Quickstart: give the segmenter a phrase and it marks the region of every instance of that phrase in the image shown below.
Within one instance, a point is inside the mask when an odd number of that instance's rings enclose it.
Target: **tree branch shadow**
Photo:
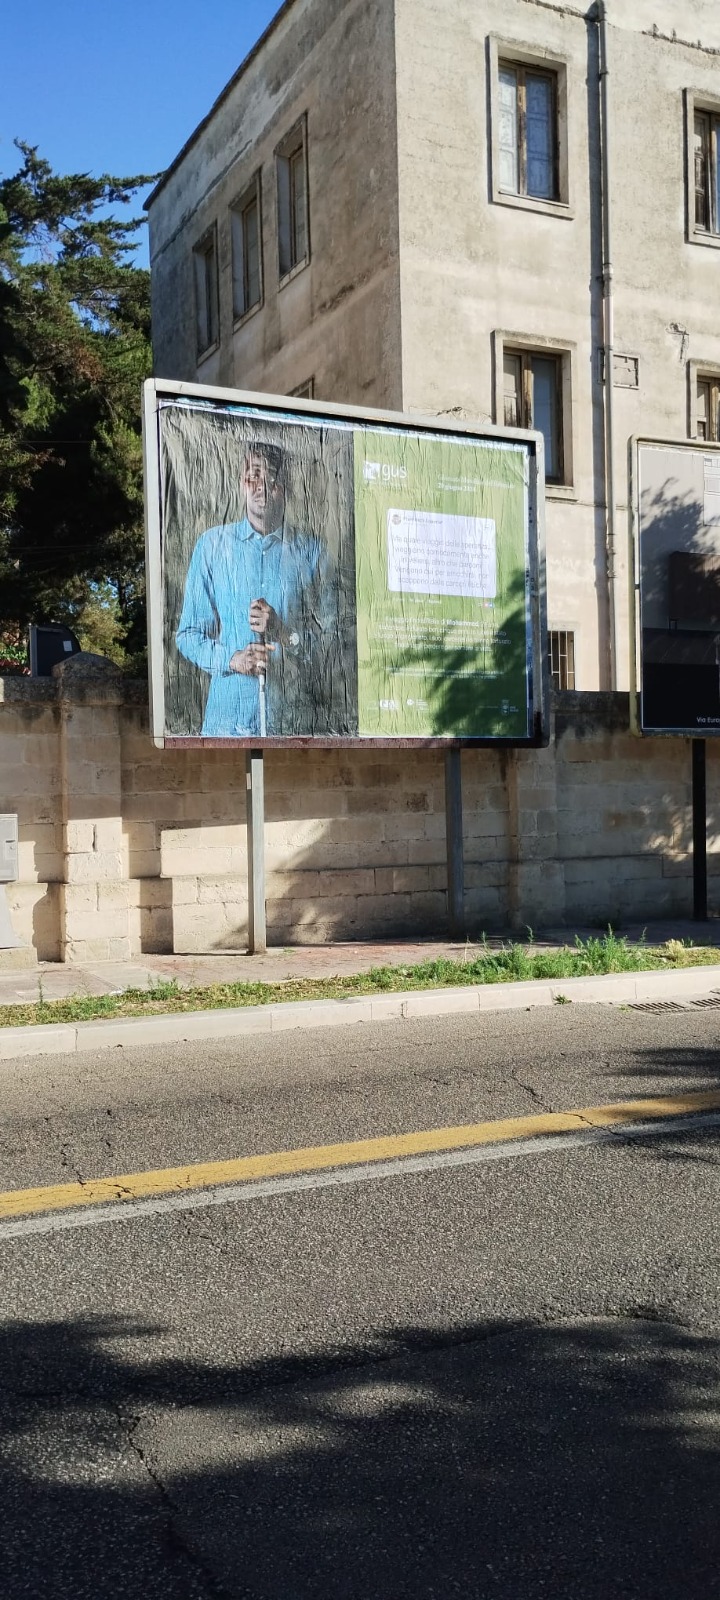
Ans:
[[[153,1342],[164,1330],[111,1319],[4,1324],[0,1331],[0,1413],[4,1422],[0,1562],[4,1600],[36,1595],[61,1600],[107,1597],[249,1597],[258,1600],[426,1600],[453,1595],[524,1600],[547,1596],[604,1600],[614,1597],[706,1597],[715,1592],[720,1551],[720,1458],[717,1429],[720,1366],[718,1341],[642,1312],[616,1319],[572,1324],[510,1324],[497,1319],[465,1325],[447,1337],[413,1326],[345,1351],[218,1366],[152,1356]]]

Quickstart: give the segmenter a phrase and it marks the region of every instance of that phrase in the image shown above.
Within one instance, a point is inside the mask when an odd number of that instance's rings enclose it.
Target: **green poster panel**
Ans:
[[[354,469],[359,733],[371,737],[419,737],[524,738],[530,735],[531,645],[528,530],[528,452],[520,443],[357,427],[354,431]]]

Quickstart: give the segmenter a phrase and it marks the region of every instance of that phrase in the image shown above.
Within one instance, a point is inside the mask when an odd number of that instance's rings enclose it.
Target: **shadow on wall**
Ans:
[[[443,936],[447,930],[443,750],[268,750],[266,761],[268,923],[272,943],[323,943],[343,939]],[[565,695],[556,700],[557,769],[543,777],[553,754],[519,753],[518,772],[529,762],[524,792],[528,860],[538,862],[534,908],[542,895],[542,852],[555,849],[555,780],[557,776],[557,835],[564,864],[567,917],[582,924],[688,914],[691,892],[689,849],[690,751],[687,741],[633,740],[627,731],[627,696]],[[243,949],[246,941],[245,751],[155,751],[147,730],[147,690],[140,683],[124,686],[121,717],[123,790],[101,802],[110,821],[121,807],[129,861],[133,948],[153,952]],[[507,751],[474,748],[463,753],[467,916],[470,937],[507,928],[513,842],[509,788],[514,779]],[[27,842],[37,823],[36,870],[49,885],[22,883],[26,924],[32,907],[35,942],[50,959],[55,953],[63,863],[61,826],[43,821],[35,787],[21,819]],[[107,882],[91,858],[75,863],[73,901],[81,919],[77,938],[93,939],[94,905],[105,919],[104,934],[111,938],[124,883],[113,862]],[[710,868],[718,866],[717,747],[709,754]],[[74,798],[75,817],[83,830],[98,817],[98,796],[84,791]],[[551,828],[547,843],[535,829],[535,814]],[[524,917],[536,928],[544,924],[534,909]],[[38,763],[37,780],[41,786],[48,767]],[[455,695],[457,679],[440,692]],[[89,882],[76,882],[86,868]]]
[[[271,750],[266,755],[266,834],[269,932],[272,943],[322,943],[340,939],[447,936],[443,751],[317,751],[302,753]],[[622,735],[634,773],[624,779],[620,762],[603,778],[598,770],[605,750],[595,718],[588,717],[586,752],[571,709],[560,745],[558,834],[566,881],[566,916],[584,926],[690,914],[692,885],[689,851],[689,748],[687,783],[674,746],[645,747]],[[203,756],[205,793],[186,795],[186,819],[157,826],[156,874],[162,869],[169,877],[142,881],[144,941],[159,940],[152,948],[185,950],[244,948],[246,933],[246,865],[244,821],[244,753],[213,752]],[[473,749],[463,754],[465,817],[466,904],[470,937],[508,927],[512,842],[507,763],[500,752]],[[650,788],[641,762],[659,766]],[[538,929],[544,922],[535,910],[524,919]],[[713,777],[710,834],[716,826]],[[529,833],[527,851],[543,843]],[[172,763],[184,753],[167,753]]]
[[[519,717],[522,724],[526,697],[527,650],[524,578],[519,577],[506,587],[505,594],[511,606],[498,632],[489,611],[486,640],[479,648],[474,639],[468,644],[451,645],[452,630],[438,643],[428,638],[416,648],[403,651],[390,667],[400,673],[414,670],[423,689],[428,695],[433,733],[441,736],[451,730],[458,736],[500,735]]]
[[[339,939],[445,935],[447,929],[443,750],[369,750],[268,751],[266,755],[266,846],[269,932],[273,943],[319,943]],[[215,791],[186,801],[195,808],[184,826],[162,828],[162,870],[174,879],[173,930],[182,941],[175,948],[202,949],[195,936],[203,936],[206,948],[243,948],[246,926],[246,868],[244,827],[235,820],[244,813],[245,793],[225,790],[225,775],[234,762],[244,767],[244,752],[231,753],[207,752],[203,782],[210,786],[215,774]],[[508,811],[500,756],[491,750],[465,756],[467,904],[471,922],[477,933],[506,925],[504,902],[508,871]],[[220,906],[220,933],[213,932],[213,913]]]
[[[680,551],[714,554],[718,540],[704,526],[701,504],[692,493],[679,491],[677,480],[668,478],[654,493],[643,493],[641,507],[643,539],[641,557],[644,609],[650,616],[649,626],[668,628],[669,624],[670,600],[668,558],[673,552]]]
[[[518,1325],[490,1320],[460,1327],[450,1336],[412,1326],[376,1335],[369,1346],[227,1364],[167,1356],[167,1329],[115,1319],[18,1322],[0,1328],[0,1401],[4,1442],[0,1558],[4,1596],[52,1595],[53,1600],[114,1600],[121,1593],[156,1600],[207,1600],[220,1595],[266,1600],[423,1600],[453,1594],[490,1600],[538,1600],[545,1595],[605,1600],[634,1595],[660,1600],[704,1600],[716,1592],[720,1552],[719,1343],[666,1321],[646,1319],[638,1313],[584,1324]]]
[[[645,721],[648,727],[689,727],[701,735],[720,730],[720,546],[717,527],[706,524],[702,491],[684,490],[676,478],[669,477],[655,489],[643,491],[641,503],[640,564],[642,613],[642,683]]]

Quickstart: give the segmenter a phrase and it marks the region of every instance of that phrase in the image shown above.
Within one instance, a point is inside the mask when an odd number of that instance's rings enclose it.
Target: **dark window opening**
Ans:
[[[196,335],[197,355],[201,356],[218,342],[219,327],[217,265],[216,235],[214,227],[195,248],[193,253],[194,265],[196,313]]]
[[[309,259],[307,156],[305,125],[304,119],[280,148],[277,154],[278,216],[279,273],[281,279]]]
[[[258,177],[250,189],[231,209],[232,260],[233,264],[233,313],[235,319],[242,317],[261,303],[263,291],[262,277],[261,212],[260,182]]]
[[[561,630],[549,632],[549,669],[553,688],[560,691],[575,690],[575,661],[574,632]]]

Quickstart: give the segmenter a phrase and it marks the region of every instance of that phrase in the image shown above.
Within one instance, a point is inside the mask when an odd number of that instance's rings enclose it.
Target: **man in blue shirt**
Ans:
[[[211,528],[199,537],[190,562],[176,641],[179,652],[211,677],[201,733],[213,737],[253,736],[261,734],[302,734],[323,731],[323,707],[329,706],[329,658],[327,644],[337,612],[335,585],[324,541],[316,535],[296,531],[286,526],[287,460],[285,452],[270,443],[249,444],[243,462],[242,483],[246,501],[245,515],[240,521]]]

